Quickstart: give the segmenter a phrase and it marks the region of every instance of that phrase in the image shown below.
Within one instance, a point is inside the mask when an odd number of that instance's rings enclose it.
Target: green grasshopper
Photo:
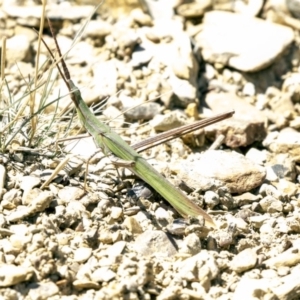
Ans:
[[[57,67],[69,90],[71,98],[75,106],[79,119],[86,130],[93,138],[97,146],[102,149],[104,153],[109,153],[126,162],[125,167],[151,186],[166,200],[176,209],[178,213],[184,217],[192,216],[193,217],[202,216],[205,220],[205,225],[209,227],[215,227],[213,219],[203,210],[193,202],[182,192],[174,186],[164,177],[159,173],[142,157],[138,153],[135,149],[144,148],[144,143],[137,144],[134,148],[130,146],[116,133],[107,125],[99,121],[95,115],[91,111],[82,98],[79,90],[72,81],[55,36],[52,29],[50,21],[49,23],[50,27],[64,71],[63,75],[52,52],[48,49],[54,61],[56,61]],[[208,125],[232,116],[233,110],[231,112],[219,115],[200,122],[205,123]],[[151,137],[149,143],[157,145]],[[192,125],[187,125],[184,134],[188,132],[188,128]],[[179,136],[174,132],[173,136]]]

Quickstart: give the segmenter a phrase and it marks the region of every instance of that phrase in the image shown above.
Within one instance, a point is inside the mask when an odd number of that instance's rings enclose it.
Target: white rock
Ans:
[[[68,203],[72,201],[80,199],[84,194],[85,193],[83,189],[77,187],[67,186],[60,190],[58,194],[59,199],[64,203]]]
[[[231,262],[231,268],[238,273],[240,273],[251,269],[256,265],[257,261],[257,255],[254,249],[247,248],[249,249],[246,249],[236,255]]]
[[[74,261],[82,263],[88,260],[90,257],[92,253],[92,248],[82,247],[81,248],[77,248],[74,252]]]
[[[251,193],[247,192],[240,195],[236,196],[233,197],[235,202],[239,207],[247,204],[251,204],[251,203],[259,201],[262,197],[261,195],[255,195]]]
[[[294,38],[292,29],[287,27],[262,20],[256,18],[246,17],[242,14],[237,14],[221,11],[212,11],[205,14],[203,22],[203,29],[195,38],[197,44],[202,50],[202,54],[205,60],[212,63],[219,62],[245,72],[254,72],[262,69],[270,65],[274,60],[280,56],[283,52],[292,42]],[[263,49],[260,51],[253,51],[253,49]]]
[[[207,206],[208,204],[208,207],[212,208],[217,205],[218,205],[220,201],[219,196],[218,194],[212,191],[206,191],[204,195],[204,200],[206,204]]]
[[[282,202],[276,199],[271,196],[266,196],[259,202],[260,206],[264,212],[274,213],[276,212],[280,212],[283,210],[283,206]]]
[[[298,186],[294,183],[284,179],[280,179],[278,183],[274,183],[274,184],[277,188],[280,194],[284,197],[289,199],[291,197],[295,195],[298,191]]]
[[[278,181],[279,179],[276,173],[272,167],[270,166],[266,166],[266,180],[268,180],[270,182]]]
[[[149,103],[144,103],[138,106],[130,108],[131,107],[127,107],[124,109],[128,110],[125,112],[126,119],[127,118],[131,120],[152,120],[157,114],[161,112],[161,106],[157,103],[151,102]]]
[[[115,243],[107,248],[106,252],[106,256],[107,255],[111,257],[116,257],[122,253],[125,248],[127,243],[124,241],[119,241]]]
[[[96,38],[103,37],[111,33],[112,27],[109,23],[99,19],[97,20],[89,20],[89,21],[86,27],[85,26],[84,35],[85,35],[89,37]]]
[[[11,244],[14,249],[16,249],[16,252],[20,252],[24,249],[25,245],[32,241],[31,240],[32,236],[24,236],[20,234],[14,234],[9,237],[9,239]]]
[[[282,266],[286,266],[290,267],[300,263],[300,248],[296,247],[294,247],[289,249],[284,252],[279,254],[275,257],[269,259],[265,261],[264,262],[265,265],[271,268],[277,268]]]
[[[6,53],[6,58],[9,64],[14,64],[20,61],[27,60],[28,58],[30,46],[30,42],[27,36],[23,35],[20,35],[16,36],[11,37],[13,38],[7,39],[6,48],[7,46]]]
[[[65,151],[71,154],[78,155],[83,158],[86,159],[90,158],[97,150],[98,149],[95,144],[95,143],[92,137],[87,137],[89,138],[85,138],[77,140],[73,140],[64,142]]]
[[[165,256],[169,257],[175,255],[177,252],[177,250],[166,234],[162,231],[154,230],[148,231],[146,231],[138,236],[133,246],[134,246],[135,251],[137,251],[140,255],[145,256],[149,256],[153,255],[160,256]]]
[[[256,141],[261,141],[265,138],[267,130],[266,129],[266,118],[261,111],[260,111],[240,97],[232,93],[219,92],[212,91],[207,94],[205,101],[215,114],[227,111],[234,108],[235,112],[231,118],[207,127],[205,129],[206,137],[213,140],[219,135],[222,134],[225,136],[224,143],[228,146],[232,148],[249,145]]]
[[[177,110],[164,115],[160,114],[159,114],[154,117],[154,119],[149,122],[152,127],[157,131],[166,131],[187,124],[187,119],[185,115],[181,112]]]
[[[28,285],[29,290],[28,297],[33,300],[46,300],[53,296],[57,295],[59,293],[59,289],[57,285],[53,282],[49,281],[51,282],[46,282],[32,283]]]
[[[145,49],[137,49],[132,53],[132,57],[130,63],[133,68],[137,68],[149,63],[149,62],[152,58],[153,55],[149,50]]]
[[[282,130],[281,130],[279,134],[276,139],[276,134],[273,142],[270,137],[269,139],[268,136],[264,142],[264,145],[268,147],[272,152],[279,153],[288,153],[296,162],[300,161],[300,133],[290,128],[286,128]]]
[[[253,83],[249,82],[247,82],[244,86],[242,91],[244,95],[249,96],[254,96],[256,91],[255,92],[255,87]]]
[[[123,211],[122,208],[114,206],[111,209],[111,217],[116,220],[117,220],[123,215]]]
[[[252,279],[245,277],[244,277],[237,283],[237,287],[234,293],[232,300],[252,300],[258,297],[257,296],[257,295],[261,295],[268,296],[268,299],[272,299],[272,295],[274,300],[274,294],[273,294],[270,288],[271,284],[271,279]]]
[[[277,272],[275,270],[269,269],[265,269],[267,270],[262,270],[261,273],[262,278],[274,278],[278,277]]]
[[[242,193],[250,190],[256,187],[262,183],[265,177],[265,170],[260,166],[253,164],[253,162],[247,159],[242,155],[235,152],[227,152],[219,150],[210,150],[200,155],[200,156],[196,161],[190,162],[184,162],[177,166],[171,166],[172,170],[180,174],[179,177],[190,187],[196,189],[208,190],[213,188],[217,188],[226,186],[231,193]]]
[[[99,268],[92,273],[91,277],[93,281],[100,282],[107,282],[115,278],[117,274],[111,270],[107,267],[101,267],[103,268]]]
[[[0,287],[8,287],[28,280],[32,277],[33,273],[33,269],[27,268],[20,266],[10,265],[6,264],[2,264],[1,266],[0,264]]]
[[[245,157],[250,159],[257,164],[262,165],[264,164],[267,159],[267,155],[266,151],[260,150],[257,149],[252,147],[252,148],[249,149],[246,154]]]

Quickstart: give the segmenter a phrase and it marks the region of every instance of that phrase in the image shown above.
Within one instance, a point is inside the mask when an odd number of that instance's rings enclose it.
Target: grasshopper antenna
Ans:
[[[71,90],[71,86],[70,88],[69,80],[71,79],[70,74],[63,57],[53,29],[51,21],[50,21],[48,17],[47,19],[52,37],[53,37],[55,44],[57,50],[59,55],[59,60],[56,59],[54,55],[52,50],[49,47],[43,38],[41,38],[42,41],[44,45],[49,53],[51,57],[55,63],[58,70],[65,83],[69,90],[70,92]],[[61,69],[58,63],[61,61],[63,69],[63,72]],[[39,34],[34,28],[33,29],[37,34]]]

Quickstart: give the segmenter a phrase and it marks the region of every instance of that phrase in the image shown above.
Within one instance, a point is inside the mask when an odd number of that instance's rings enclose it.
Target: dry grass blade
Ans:
[[[44,27],[44,22],[46,5],[46,1],[42,1],[42,10],[40,26],[40,34],[38,40],[38,46],[36,58],[36,63],[34,81],[34,88],[35,88],[31,94],[30,92],[30,114],[32,115],[34,114],[34,110],[36,97],[36,88],[38,85],[38,80],[39,64],[41,45],[41,35],[43,31]],[[31,120],[31,128],[30,145],[35,135],[35,133],[37,124],[37,120],[36,117],[32,117]]]

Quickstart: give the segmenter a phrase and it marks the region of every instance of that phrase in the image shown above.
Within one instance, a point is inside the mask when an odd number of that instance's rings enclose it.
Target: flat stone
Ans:
[[[280,283],[282,284],[274,285],[273,285],[272,289],[273,293],[277,296],[277,299],[296,299],[298,296],[299,298],[300,290],[299,266],[297,266],[292,270],[291,274],[285,276],[280,278]]]
[[[211,63],[221,63],[245,72],[255,72],[264,69],[277,59],[292,42],[294,38],[293,30],[291,28],[269,22],[256,18],[246,17],[242,14],[233,13],[222,11],[212,11],[205,14],[203,22],[203,29],[195,38],[196,43],[202,50],[202,54],[205,60]]]
[[[134,246],[135,251],[137,251],[140,255],[145,256],[150,256],[154,254],[157,256],[165,256],[169,257],[174,255],[178,252],[177,251],[174,245],[174,242],[172,242],[166,233],[162,231],[154,230],[152,231],[148,230],[150,231],[146,231],[138,236],[133,246]]]
[[[88,260],[90,257],[92,253],[92,248],[83,247],[76,249],[74,252],[74,261],[82,263]]]
[[[29,59],[30,49],[30,43],[29,38],[25,35],[16,35],[7,40],[6,45],[7,48],[6,53],[6,58],[9,64],[13,65],[17,62],[22,61],[26,61]]]
[[[115,257],[121,254],[123,254],[122,253],[126,246],[126,242],[124,241],[119,241],[115,243],[107,248],[106,253],[107,255],[111,257]]]
[[[101,230],[99,238],[99,241],[105,244],[111,244],[113,241],[113,235],[111,231],[107,229],[103,230]]]
[[[220,201],[219,197],[220,198],[218,194],[212,191],[206,191],[204,195],[204,199],[205,203],[208,207],[212,208],[217,205],[218,205]]]
[[[236,255],[231,262],[231,268],[238,273],[240,273],[251,269],[255,266],[257,262],[257,257],[258,259],[256,252],[252,249],[248,248],[250,249],[246,249]]]
[[[237,284],[232,300],[239,300],[241,299],[246,300],[250,300],[255,299],[257,295],[264,295],[264,297],[268,296],[267,300],[268,299],[276,299],[270,288],[271,284],[271,279],[254,279],[246,277],[243,277]],[[271,297],[273,296],[274,298]]]
[[[260,150],[256,148],[253,147],[248,150],[245,156],[250,159],[254,162],[260,165],[264,165],[267,159],[267,151],[265,150]]]
[[[98,282],[107,282],[115,278],[117,274],[111,270],[107,267],[101,267],[94,271],[91,276],[92,280]]]
[[[149,63],[149,62],[152,58],[152,52],[147,49],[145,49],[141,47],[136,47],[135,51],[132,53],[132,57],[130,63],[133,68],[135,68],[140,67]]]
[[[117,220],[121,218],[123,214],[123,212],[122,208],[114,206],[111,209],[111,217],[115,220]]]
[[[255,195],[251,193],[247,192],[240,195],[236,196],[233,197],[237,205],[238,206],[240,207],[244,205],[250,204],[254,202],[258,202],[262,197],[261,195]]]
[[[267,140],[267,138],[264,142],[264,146],[268,147],[270,151],[274,152],[275,153],[287,153],[295,160],[293,161],[299,162],[300,160],[300,133],[293,129],[289,128],[284,128],[286,129],[281,130],[278,135],[276,139],[276,137],[272,140]]]
[[[259,204],[261,208],[264,212],[272,213],[281,212],[283,209],[283,203],[280,201],[271,196],[267,196],[260,200]]]
[[[74,200],[78,200],[78,199],[82,198],[85,193],[83,189],[77,187],[67,186],[60,190],[58,194],[58,197],[62,202],[67,203],[68,203]]]
[[[59,293],[59,289],[57,285],[54,283],[50,281],[51,282],[47,282],[33,283],[28,286],[29,290],[28,296],[33,300],[46,300],[55,295]]]
[[[243,193],[249,191],[263,183],[266,174],[265,169],[249,160],[242,155],[235,152],[227,152],[219,150],[210,150],[200,155],[200,156],[197,160],[190,162],[184,162],[176,166],[171,166],[174,172],[179,173],[178,177],[190,187],[194,189],[208,190],[226,186],[231,193]]]
[[[161,112],[161,107],[158,103],[152,102],[148,102],[150,103],[144,103],[140,105],[127,110],[128,108],[124,109],[126,110],[125,114],[126,118],[130,119],[131,120],[152,120],[154,116]]]
[[[80,155],[80,157],[87,159],[91,157],[97,150],[98,149],[96,146],[94,141],[92,137],[87,137],[89,138],[85,138],[77,140],[73,140],[64,142],[65,151],[74,155]]]
[[[111,33],[112,27],[109,23],[98,19],[99,20],[90,20],[85,28],[84,35],[88,36],[86,37],[97,38],[101,38]]]
[[[264,263],[267,267],[274,268],[278,268],[282,266],[286,266],[290,267],[300,263],[300,248],[296,247],[292,247],[294,248],[291,248],[282,253],[281,253],[276,256],[264,261]]]
[[[218,135],[222,134],[225,136],[224,143],[228,146],[232,148],[249,145],[256,141],[262,141],[266,136],[266,127],[265,125],[266,119],[260,111],[253,106],[247,103],[241,98],[231,93],[220,93],[212,92],[207,94],[205,101],[214,113],[219,113],[233,109],[235,110],[235,114],[230,119],[217,123],[206,128],[205,129],[206,136],[210,139],[214,140]]]
[[[187,119],[185,115],[181,112],[177,110],[164,115],[160,114],[156,115],[149,123],[156,131],[165,131],[179,127],[187,124]]]
[[[277,183],[276,181],[274,184],[277,188],[279,192],[282,197],[290,199],[293,196],[298,192],[298,184],[296,184],[287,180],[283,179],[282,179]]]
[[[84,289],[99,289],[100,287],[100,286],[97,282],[86,279],[77,279],[79,280],[75,280],[72,284],[74,287],[74,288],[79,290]]]
[[[6,264],[2,264],[0,267],[0,287],[8,287],[28,280],[32,277],[33,273],[33,270],[24,267]]]

